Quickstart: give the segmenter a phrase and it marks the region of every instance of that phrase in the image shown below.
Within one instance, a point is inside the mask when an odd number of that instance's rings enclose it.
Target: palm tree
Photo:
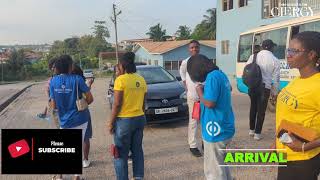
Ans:
[[[159,22],[158,24],[149,28],[149,32],[145,33],[148,35],[149,35],[150,39],[153,39],[155,41],[165,41],[166,39],[165,40],[166,34],[166,30],[164,30],[166,29],[162,30],[162,27]]]
[[[186,26],[179,26],[179,27],[176,33],[175,33],[177,37],[178,40],[183,40],[190,39],[191,33],[191,29],[185,25]]]
[[[202,17],[206,18],[201,22],[204,23],[206,28],[207,28],[208,32],[207,30],[208,35],[207,33],[207,38],[213,40],[211,39],[215,39],[216,35],[216,8],[211,8],[213,9],[209,9],[206,11],[208,15],[205,15]]]
[[[204,15],[204,20],[200,21],[202,22],[196,26],[192,34],[192,38],[194,39],[201,40],[212,40],[216,39],[216,9],[214,8],[210,9],[209,9],[206,11],[208,15]]]

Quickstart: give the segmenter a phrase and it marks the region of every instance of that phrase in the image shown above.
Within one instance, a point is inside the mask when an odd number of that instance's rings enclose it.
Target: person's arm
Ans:
[[[90,78],[85,81],[86,84],[89,88],[91,91],[91,87],[94,81],[94,79],[92,78]]]
[[[123,91],[119,91],[115,90],[114,93],[114,99],[112,107],[111,118],[109,122],[109,131],[112,135],[114,132],[114,125],[117,117],[121,109],[121,107],[123,99]]]
[[[246,65],[247,65],[253,62],[253,55],[250,55],[249,59],[247,60]]]
[[[114,132],[114,126],[116,119],[118,116],[119,112],[120,112],[123,101],[123,97],[124,91],[125,88],[123,83],[121,77],[117,77],[114,83],[114,100],[112,105],[111,116],[109,121],[108,122],[108,129],[111,134],[115,133]]]
[[[320,137],[319,139],[306,143],[304,147],[304,150],[307,151],[320,147]]]
[[[305,143],[304,143],[298,139],[291,135],[289,136],[292,138],[293,142],[291,143],[284,144],[287,146],[291,149],[296,152],[300,152],[304,151],[304,152],[320,147],[320,138],[316,140]]]
[[[79,94],[80,94],[84,93],[85,95],[85,99],[88,104],[88,105],[92,103],[94,99],[93,100],[93,96],[91,92],[90,93],[90,89],[87,85],[82,77],[78,76],[77,80],[79,88],[79,92],[80,90]]]
[[[187,66],[187,61],[185,60],[183,60],[180,67],[179,74],[180,72],[181,79],[184,85],[186,91],[187,91],[186,80]]]
[[[279,90],[280,78],[280,64],[279,60],[274,57],[275,58],[274,60],[274,64],[273,79],[272,77],[273,81],[273,85],[272,90],[271,92],[273,96],[277,96]]]
[[[50,97],[50,89],[49,85],[47,85],[45,91],[46,97]]]
[[[93,96],[91,92],[89,91],[85,93],[85,97],[87,97],[85,99],[89,106],[93,101],[94,99],[93,100]]]
[[[50,106],[52,109],[56,109],[56,105],[55,101],[54,90],[53,79],[51,79],[49,86],[48,90],[49,89]]]
[[[143,106],[142,108],[144,109],[142,109],[144,113],[145,110],[145,106],[146,98],[146,92],[144,95]]]
[[[54,100],[52,98],[50,101],[50,105],[52,109],[56,109],[56,104]]]
[[[207,101],[209,100],[204,99],[203,94],[203,85],[199,84],[196,86],[196,90],[199,97],[201,103],[202,102],[206,107],[210,108],[214,108],[216,105],[216,103],[212,101]]]

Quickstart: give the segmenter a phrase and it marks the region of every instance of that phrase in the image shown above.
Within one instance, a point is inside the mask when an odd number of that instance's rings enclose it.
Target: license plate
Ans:
[[[155,109],[155,114],[162,114],[173,113],[178,112],[178,107],[173,107],[171,108],[165,108],[159,109]]]

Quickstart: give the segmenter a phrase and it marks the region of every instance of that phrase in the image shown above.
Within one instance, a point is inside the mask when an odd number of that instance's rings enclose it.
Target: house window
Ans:
[[[154,65],[157,66],[158,66],[158,60],[154,60]]]
[[[179,66],[179,62],[177,61],[172,61],[172,69],[170,70],[178,70],[179,69],[178,64]]]
[[[183,61],[184,60],[180,60],[179,63],[179,70],[181,66],[181,65]]]
[[[221,0],[223,1],[222,5],[223,3],[223,11],[225,11],[233,9],[233,0]]]
[[[248,0],[239,0],[239,7],[243,7],[248,5]]]
[[[221,41],[221,53],[224,54],[229,54],[229,40],[223,40],[225,41]]]
[[[263,0],[263,18],[271,18],[276,17],[278,16],[281,4],[285,4],[288,3],[284,0]]]
[[[151,65],[152,64],[150,58],[148,61],[148,65]]]
[[[165,69],[167,70],[171,70],[171,61],[165,61]]]

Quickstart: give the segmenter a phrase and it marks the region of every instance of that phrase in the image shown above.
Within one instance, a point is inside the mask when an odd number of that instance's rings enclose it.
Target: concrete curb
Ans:
[[[1,112],[11,103],[18,97],[20,96],[18,95],[21,95],[25,90],[34,85],[35,84],[31,84],[27,86],[13,95],[3,103],[1,104],[0,105],[0,112]]]

